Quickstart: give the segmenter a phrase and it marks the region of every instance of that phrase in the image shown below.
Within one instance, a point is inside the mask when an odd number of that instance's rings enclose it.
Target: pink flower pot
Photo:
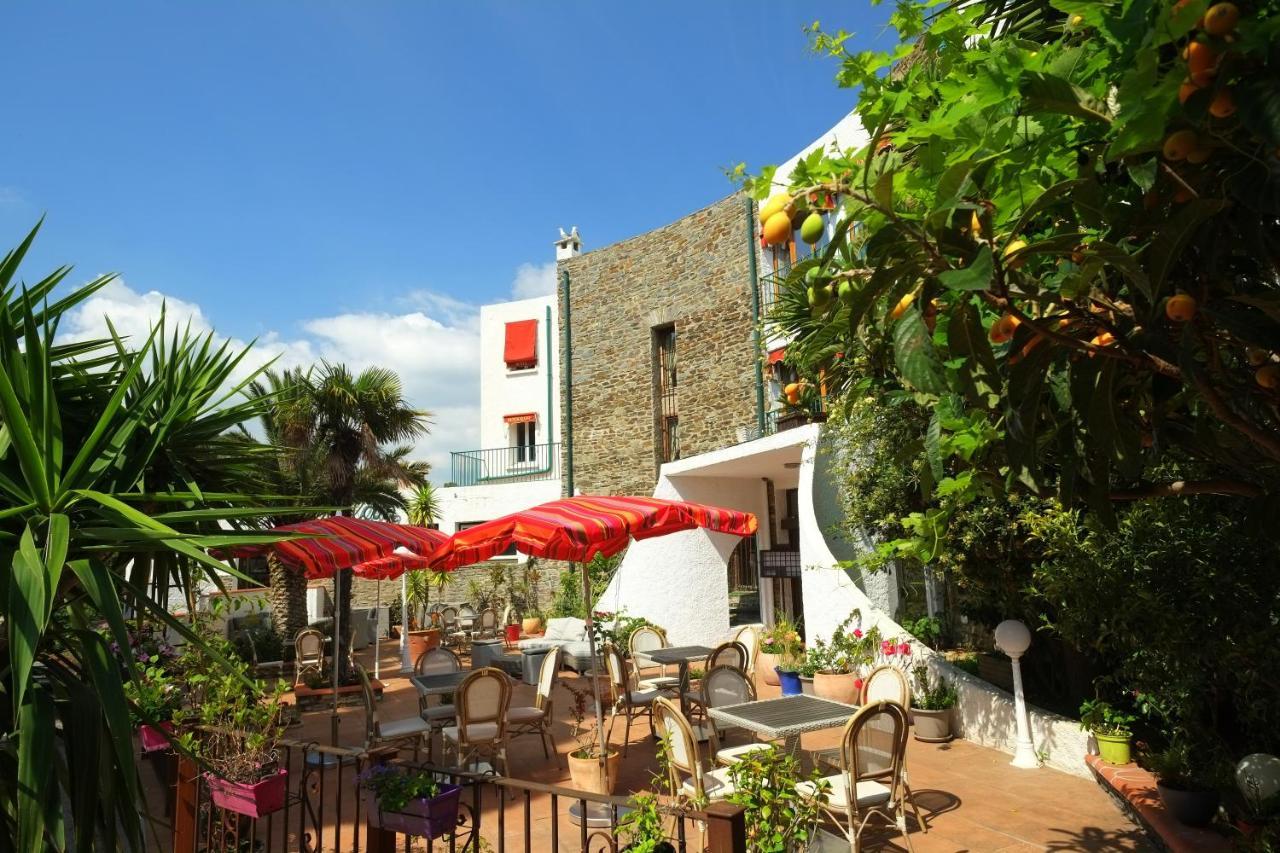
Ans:
[[[396,812],[381,811],[377,803],[377,799],[371,791],[365,791],[366,807],[370,824],[374,827],[407,835],[421,836],[430,839],[453,833],[458,823],[457,817],[461,788],[456,785],[442,785],[438,795],[429,799],[419,799],[408,802],[402,811]]]
[[[170,739],[166,737],[166,733],[172,734],[174,730],[172,723],[163,723],[158,726],[153,726],[146,724],[139,725],[138,732],[142,753],[147,754],[170,749]]]
[[[283,808],[287,790],[287,769],[281,768],[274,774],[254,783],[233,782],[222,779],[211,773],[204,774],[213,804],[218,807],[254,818],[258,818]]]

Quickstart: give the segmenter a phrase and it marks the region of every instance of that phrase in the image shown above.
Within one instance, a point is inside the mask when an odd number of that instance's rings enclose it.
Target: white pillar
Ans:
[[[1023,622],[1010,619],[1000,623],[994,631],[996,647],[1011,657],[1015,706],[1016,740],[1015,753],[1010,765],[1018,768],[1037,769],[1040,765],[1031,737],[1020,667],[1020,660],[1031,644],[1031,632]]]

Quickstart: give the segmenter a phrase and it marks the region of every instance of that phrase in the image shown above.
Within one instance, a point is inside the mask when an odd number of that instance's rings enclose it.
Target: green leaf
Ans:
[[[46,810],[48,806],[52,765],[51,757],[56,751],[54,736],[54,707],[44,689],[37,685],[28,694],[18,713],[17,796],[18,850],[40,853],[49,849],[46,843]]]
[[[941,424],[938,409],[935,408],[930,419],[926,432],[924,441],[925,455],[935,480],[941,480],[944,475],[943,462],[940,449],[941,437]]]
[[[49,606],[48,578],[36,547],[29,523],[24,529],[18,550],[13,553],[8,592],[8,611],[7,616],[12,674],[13,708],[15,717],[21,712],[37,650],[45,628]]]
[[[1027,112],[1072,115],[1082,118],[1110,123],[1111,118],[1106,112],[1105,105],[1088,93],[1063,78],[1043,72],[1025,71],[1018,84]]]
[[[929,332],[919,311],[907,310],[893,328],[895,361],[905,381],[920,391],[932,394],[943,394],[947,389],[942,366],[934,350]]]
[[[1069,196],[1074,192],[1093,182],[1089,179],[1070,179],[1058,183],[1048,188],[1034,199],[1024,210],[1010,233],[1010,237],[1020,235],[1031,221],[1033,217]]]
[[[1162,295],[1165,282],[1170,272],[1178,262],[1187,244],[1202,223],[1222,212],[1228,204],[1225,200],[1200,198],[1180,205],[1178,211],[1161,226],[1145,253],[1145,264],[1151,285],[1150,298],[1155,299]]]
[[[952,290],[973,291],[985,290],[989,287],[994,273],[994,263],[990,246],[983,245],[976,254],[971,264],[967,268],[944,271],[938,274],[937,279],[940,284]]]

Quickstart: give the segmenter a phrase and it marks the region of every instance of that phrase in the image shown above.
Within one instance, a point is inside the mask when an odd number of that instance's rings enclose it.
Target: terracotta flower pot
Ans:
[[[255,783],[234,782],[222,779],[211,773],[206,773],[205,778],[213,804],[218,807],[254,818],[258,818],[283,808],[286,796],[288,769],[281,769]]]
[[[814,693],[818,697],[845,704],[853,705],[857,704],[859,690],[857,685],[858,679],[854,673],[838,673],[816,672],[813,679]]]
[[[778,687],[780,683],[776,671],[776,667],[780,661],[781,655],[761,651],[757,655],[755,667],[757,672],[761,675],[765,684]]]
[[[408,636],[408,643],[411,661],[416,663],[417,659],[428,650],[439,647],[441,638],[441,630],[432,628],[423,630],[409,631]]]
[[[620,759],[620,752],[610,749],[605,758],[605,773],[607,778],[600,778],[600,762],[598,756],[583,757],[576,751],[569,754],[568,761],[573,787],[578,790],[599,794],[611,794],[617,782]]]
[[[379,808],[376,798],[371,791],[366,791],[366,808],[370,824],[375,827],[406,835],[419,836],[432,839],[454,832],[458,824],[458,810],[461,788],[457,785],[443,785],[436,797],[411,800],[400,812],[387,812]]]
[[[525,635],[531,635],[536,633],[540,630],[542,623],[541,617],[530,617],[522,620],[521,629]]]
[[[952,709],[928,710],[913,708],[911,712],[913,721],[913,736],[918,741],[929,743],[944,743],[952,740],[951,723]]]

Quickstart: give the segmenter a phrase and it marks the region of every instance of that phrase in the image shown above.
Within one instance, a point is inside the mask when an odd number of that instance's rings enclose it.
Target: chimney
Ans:
[[[581,241],[575,224],[567,235],[562,226],[559,230],[560,237],[555,243],[557,261],[569,259],[578,256],[581,252]]]

